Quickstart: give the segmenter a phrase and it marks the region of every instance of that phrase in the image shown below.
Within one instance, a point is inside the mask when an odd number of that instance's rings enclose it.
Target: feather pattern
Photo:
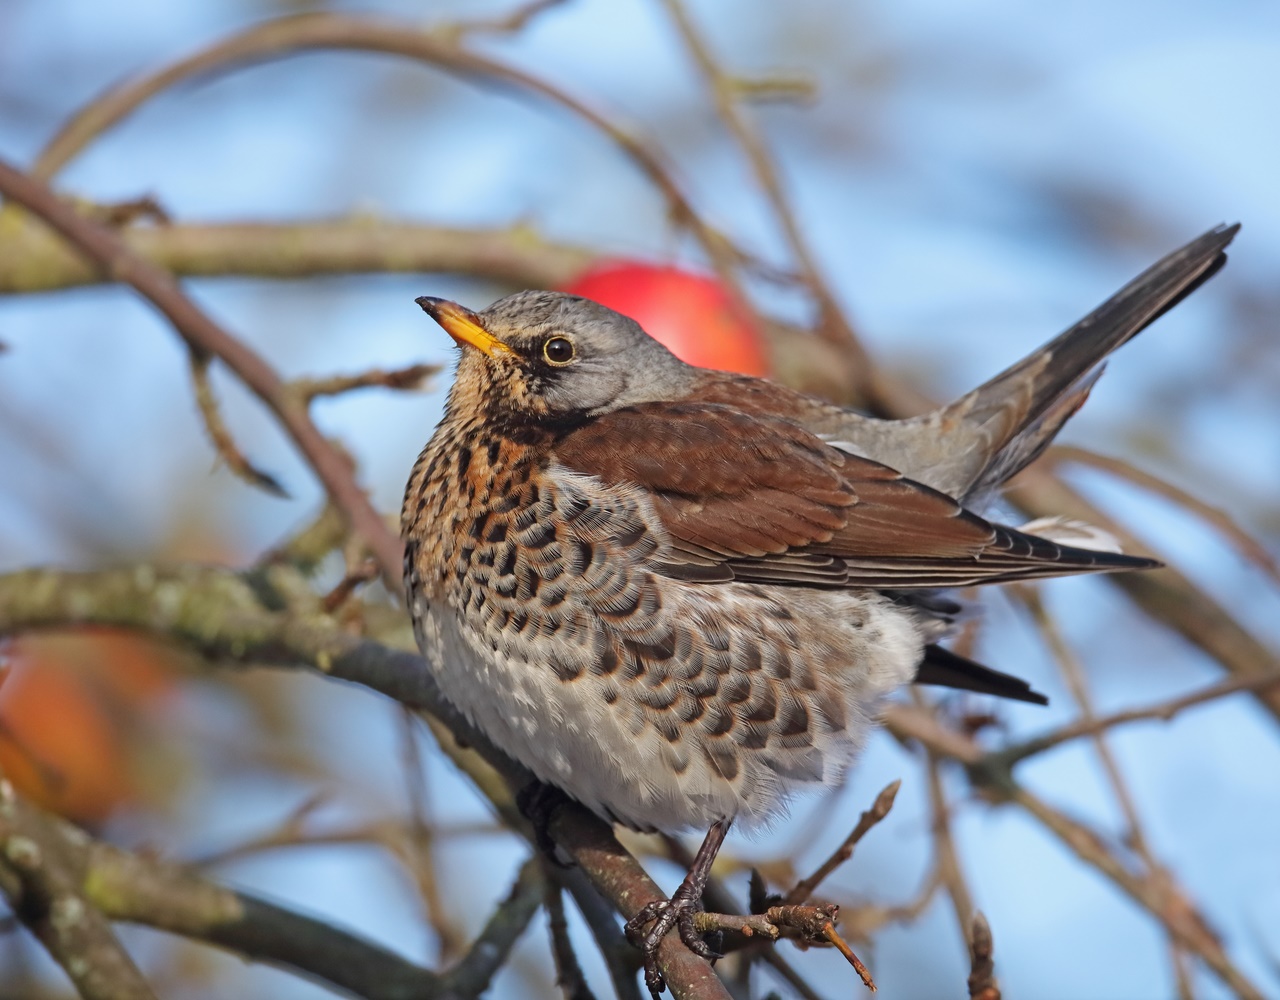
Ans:
[[[938,491],[907,478],[887,466],[834,448],[800,425],[773,414],[747,411],[722,403],[684,401],[647,403],[613,411],[570,431],[553,445],[554,460],[570,470],[597,478],[606,486],[638,488],[648,497],[671,542],[654,557],[660,573],[705,582],[747,581],[825,587],[902,589],[966,586],[1075,573],[1144,568],[1157,565],[1150,560],[1070,546],[986,521]]]

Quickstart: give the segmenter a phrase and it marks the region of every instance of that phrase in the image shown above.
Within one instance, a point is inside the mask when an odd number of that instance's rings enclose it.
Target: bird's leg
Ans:
[[[673,927],[677,928],[682,942],[697,955],[709,960],[721,957],[702,940],[694,927],[693,916],[700,909],[701,901],[713,864],[731,824],[731,820],[723,819],[712,824],[684,880],[669,900],[659,900],[648,904],[625,924],[626,936],[642,951],[646,985],[655,1000],[665,988],[665,982],[657,964],[657,951],[664,937]]]
[[[573,867],[559,858],[556,844],[549,832],[550,819],[557,808],[570,800],[564,792],[556,787],[535,779],[520,789],[516,796],[516,804],[519,811],[529,820],[533,827],[536,845],[554,866],[564,869]]]

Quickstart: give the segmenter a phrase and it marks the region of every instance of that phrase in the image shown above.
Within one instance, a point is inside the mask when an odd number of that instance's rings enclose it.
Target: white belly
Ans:
[[[663,626],[687,629],[691,640],[729,636],[713,642],[719,679],[716,693],[704,696],[705,713],[684,722],[699,707],[690,699],[708,673],[682,678],[677,657],[663,661],[663,668],[629,680],[585,670],[569,681],[548,666],[551,650],[563,655],[564,635],[545,637],[533,629],[517,635],[464,623],[451,606],[421,607],[418,643],[431,664],[443,693],[504,752],[594,811],[638,828],[675,832],[729,817],[748,827],[776,815],[796,789],[839,783],[863,741],[885,694],[910,681],[921,658],[923,641],[913,615],[877,594],[738,585],[697,586],[663,580]],[[746,723],[745,717],[764,698],[780,707],[772,723]],[[781,721],[789,708],[807,720],[804,734],[786,733]],[[712,720],[724,710],[742,717],[726,735]],[[734,700],[733,687],[752,684],[750,701]],[[653,707],[678,695],[668,708]]]

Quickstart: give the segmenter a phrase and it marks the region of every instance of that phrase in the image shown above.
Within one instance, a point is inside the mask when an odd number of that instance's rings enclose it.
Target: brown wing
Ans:
[[[659,402],[625,408],[605,415],[566,434],[554,447],[554,459],[571,470],[597,477],[609,485],[633,484],[645,489],[673,542],[660,571],[703,582],[738,580],[818,586],[903,588],[952,587],[1081,572],[1143,568],[1156,565],[1148,560],[1066,547],[985,521],[937,491],[907,479],[889,467],[837,450],[791,421],[715,403]]]

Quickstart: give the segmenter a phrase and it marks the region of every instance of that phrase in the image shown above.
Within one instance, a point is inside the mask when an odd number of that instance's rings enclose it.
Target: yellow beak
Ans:
[[[415,301],[460,345],[471,345],[491,358],[503,353],[512,353],[511,348],[484,329],[475,313],[452,301],[430,296],[420,296]]]

